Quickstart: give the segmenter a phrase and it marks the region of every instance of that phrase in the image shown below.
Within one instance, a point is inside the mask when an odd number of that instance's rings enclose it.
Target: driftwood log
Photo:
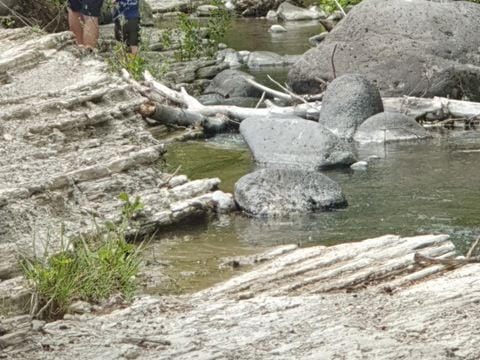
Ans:
[[[306,97],[301,97],[292,93],[285,89],[285,93],[271,89],[252,80],[248,81],[263,91],[283,100],[287,100],[297,104],[290,106],[279,106],[267,100],[264,108],[249,108],[230,105],[203,105],[195,98],[187,93],[183,87],[179,92],[171,89],[153,78],[150,73],[145,72],[145,85],[136,84],[143,95],[154,101],[154,106],[150,102],[140,111],[143,116],[165,124],[175,124],[184,126],[195,125],[201,125],[208,131],[220,131],[226,128],[227,118],[234,122],[238,123],[249,117],[284,116],[297,116],[307,119],[317,119],[321,108],[321,102],[316,100],[320,99],[322,95]],[[438,97],[430,98],[405,97],[383,98],[385,111],[400,112],[419,120],[435,120],[441,124],[446,121],[460,121],[466,123],[474,122],[480,118],[480,103]],[[159,103],[159,99],[167,100],[180,108]],[[218,120],[219,113],[224,116],[223,120]],[[210,120],[215,116],[217,120]]]

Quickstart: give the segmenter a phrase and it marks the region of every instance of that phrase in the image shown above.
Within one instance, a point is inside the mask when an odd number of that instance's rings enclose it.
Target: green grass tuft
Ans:
[[[21,263],[25,277],[31,282],[33,291],[31,313],[36,317],[51,319],[60,317],[67,311],[70,304],[77,300],[82,300],[92,303],[98,303],[120,293],[125,301],[131,301],[136,291],[135,277],[138,273],[141,261],[140,256],[141,246],[130,245],[126,240],[126,233],[130,219],[143,206],[138,197],[132,203],[127,195],[122,193],[121,198],[124,203],[122,211],[123,215],[123,221],[117,225],[108,224],[103,228],[98,227],[90,237],[83,237],[68,249],[63,250],[50,257],[45,256],[31,260],[23,259]]]

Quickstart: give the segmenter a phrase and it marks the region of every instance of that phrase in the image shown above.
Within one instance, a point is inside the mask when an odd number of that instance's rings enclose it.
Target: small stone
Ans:
[[[82,314],[91,312],[92,306],[90,303],[83,301],[76,301],[69,306],[68,311],[70,313]]]
[[[276,33],[288,32],[287,31],[287,29],[280,25],[276,24],[270,27],[269,32]]]
[[[364,161],[358,161],[350,166],[351,169],[357,171],[366,171],[368,168],[368,162]]]
[[[39,332],[41,332],[42,331],[45,324],[45,321],[37,320],[32,320],[31,327],[32,331]]]

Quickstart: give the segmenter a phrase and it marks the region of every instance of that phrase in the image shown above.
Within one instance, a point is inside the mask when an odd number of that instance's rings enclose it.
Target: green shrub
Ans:
[[[119,197],[123,202],[122,212],[123,216],[120,224],[107,223],[103,228],[97,227],[91,236],[78,239],[75,243],[52,256],[45,254],[32,260],[23,259],[21,263],[25,277],[31,282],[33,290],[31,311],[33,316],[51,319],[56,318],[64,314],[72,302],[80,300],[96,303],[107,299],[113,295],[121,294],[125,301],[131,300],[136,290],[135,277],[138,272],[141,260],[139,254],[141,246],[136,246],[126,242],[126,233],[131,219],[143,206],[138,197],[132,203],[127,195],[123,192]]]
[[[213,57],[216,53],[218,49],[218,45],[223,39],[227,30],[231,26],[232,14],[224,7],[222,2],[218,0],[212,0],[211,5],[217,6],[211,12],[204,31],[203,32],[202,24],[199,19],[194,19],[183,13],[179,15],[179,28],[182,33],[182,38],[180,42],[180,48],[175,53],[176,59],[180,61],[190,60],[204,56]],[[204,33],[206,39],[204,40],[202,34]]]

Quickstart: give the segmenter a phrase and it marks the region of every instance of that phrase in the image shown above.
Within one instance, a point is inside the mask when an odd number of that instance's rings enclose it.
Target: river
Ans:
[[[434,131],[435,139],[418,143],[414,142],[363,147],[358,149],[359,159],[378,154],[379,159],[371,162],[367,172],[355,172],[349,169],[329,171],[325,173],[341,185],[349,204],[344,210],[271,220],[249,218],[239,213],[215,219],[201,219],[180,229],[176,228],[159,235],[154,247],[158,257],[170,265],[165,269],[173,282],[157,291],[179,293],[197,290],[229,277],[237,270],[217,268],[223,257],[250,254],[277,244],[295,243],[305,246],[317,244],[329,245],[345,242],[351,242],[386,234],[397,234],[403,236],[432,233],[449,233],[461,253],[479,232],[480,206],[480,187],[477,182],[480,177],[480,132],[473,130]],[[235,181],[253,168],[249,151],[239,134],[223,134],[212,139],[169,145],[166,162],[172,172],[181,164],[181,171],[191,178],[218,177],[222,179],[221,190],[232,192]],[[283,54],[299,54],[308,49],[307,39],[322,30],[315,22],[287,24],[288,33],[272,35],[267,30],[271,23],[262,20],[240,19],[235,21],[226,38],[226,43],[237,50],[268,50]],[[285,79],[285,69],[274,69],[277,80]],[[265,72],[252,72],[265,81]]]

